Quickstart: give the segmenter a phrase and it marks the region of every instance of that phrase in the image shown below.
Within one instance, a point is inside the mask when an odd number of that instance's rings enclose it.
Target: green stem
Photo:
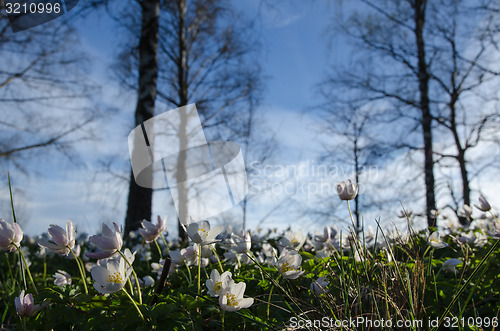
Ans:
[[[44,286],[46,286],[46,282],[47,270],[47,266],[46,257],[44,257],[44,261],[43,276],[43,280]]]
[[[432,270],[433,280],[434,289],[435,293],[435,299],[436,301],[434,302],[438,302],[438,293],[437,286],[436,275],[434,271],[435,270]]]
[[[197,291],[198,297],[200,296],[200,292],[201,286],[200,288],[201,280],[201,256],[202,248],[201,244],[199,244],[198,261],[198,286]]]
[[[32,277],[30,270],[23,253],[22,252],[20,248],[20,246],[18,246],[13,243],[12,243],[17,250],[19,252],[27,271],[30,281],[31,282],[35,292],[38,296],[38,291],[36,287],[35,283]]]
[[[160,235],[166,247],[167,252],[167,256],[168,255],[170,251],[169,252],[169,248],[166,240],[163,234]]]
[[[428,245],[422,257],[422,259],[423,259],[431,248],[431,247],[432,246]]]
[[[220,259],[218,255],[214,246],[210,245],[211,248],[213,252],[217,259],[221,272],[222,273],[224,272]]]
[[[268,299],[267,312],[267,318],[269,321],[269,316],[270,306],[272,294],[274,288],[274,284],[271,288]]]
[[[207,279],[210,278],[210,277],[205,266],[203,266],[203,268],[205,275]]]
[[[304,313],[300,306],[299,306],[297,301],[293,298],[285,288],[281,286],[278,282],[281,276],[281,273],[276,280],[265,270],[257,260],[257,259],[252,256],[254,254],[251,252],[245,252],[245,253],[259,268],[264,274],[273,284],[275,286],[287,296],[289,300],[295,304],[297,308],[302,312],[300,313]],[[295,315],[298,316],[298,314],[294,312]]]
[[[184,263],[188,272],[189,278],[189,286],[191,286],[192,282],[192,276],[191,272],[190,267],[184,259]]]
[[[142,292],[141,292],[139,280],[133,267],[130,268],[132,268],[132,272],[135,279],[137,290],[138,291],[139,303],[142,304]]]
[[[235,255],[237,261],[238,271],[241,271],[241,264],[239,256],[236,252]]]
[[[351,221],[353,228],[353,233],[355,245],[355,247],[361,259],[365,257],[360,255],[363,253],[361,252],[362,250],[361,243],[358,236],[358,230],[354,222],[353,216],[351,210],[349,202],[349,200],[346,200],[349,213]]]
[[[21,255],[18,255],[19,259],[20,270],[20,274],[22,281],[22,285],[24,285],[24,288],[27,292],[26,277],[25,273],[26,274],[24,266],[24,263],[22,261]]]
[[[355,248],[361,260],[361,264],[363,267],[366,276],[369,280],[371,278],[368,272],[368,268],[366,265],[367,261],[366,246],[364,243],[362,248],[361,245],[357,232],[354,233]],[[376,297],[372,286],[371,283],[368,283],[369,287],[372,297]],[[375,308],[377,312],[377,316],[380,316],[380,313],[377,301],[374,301]],[[347,201],[347,204],[353,225],[354,227],[354,223],[352,215],[349,204],[349,201]]]
[[[86,270],[85,265],[81,257],[77,257],[79,263],[82,269],[83,273],[85,277],[86,280]]]
[[[10,173],[8,173],[8,181],[10,197],[11,206],[13,218],[14,223],[17,223],[15,211],[13,201],[13,197],[11,188]]]
[[[86,278],[84,272],[84,270],[82,270],[82,266],[81,266],[77,256],[75,255],[74,251],[70,248],[68,247],[76,263],[77,263],[81,278],[84,287],[85,293],[86,294],[88,294],[88,290],[86,282]]]
[[[142,313],[134,300],[124,288],[122,288],[123,292],[125,293],[132,303],[139,314],[142,320],[144,321],[144,317]]]
[[[490,209],[490,213],[494,219],[498,222],[498,218],[494,215],[492,211]]]
[[[222,325],[222,331],[226,330],[225,329],[225,310],[223,310],[222,313],[221,321]]]
[[[9,271],[9,275],[10,274],[13,286],[14,288],[16,285],[16,283],[15,278],[13,274],[11,266],[7,253],[5,253],[5,258],[6,258]]]
[[[242,313],[239,311],[234,311],[233,314],[238,315],[243,318],[246,319],[244,318],[261,325],[265,328],[261,328],[262,330],[266,330],[271,329],[270,326],[264,323],[263,320],[256,318],[251,315],[246,315]],[[215,302],[209,299],[204,297],[200,297],[200,299],[204,300],[205,302],[209,302],[216,306],[219,306],[218,302]],[[289,314],[292,313],[292,312],[280,306],[275,305],[275,307],[284,311]],[[257,298],[253,298],[257,301],[266,302],[261,300]]]
[[[444,318],[447,316],[451,309],[462,293],[477,273],[482,266],[493,252],[500,241],[500,240],[496,240],[486,255],[477,266],[473,271],[466,281],[455,295],[450,303],[447,307],[445,311],[441,316],[439,319],[439,323],[437,328],[433,328],[432,330],[436,330],[439,329],[444,321]]]
[[[27,318],[21,317],[20,318],[22,322],[22,326],[24,331],[25,331],[27,330],[26,319]]]
[[[162,252],[156,239],[155,238],[154,242],[157,248],[160,258],[161,260],[162,256]]]
[[[127,284],[128,283],[131,295],[134,295],[134,292],[132,283],[129,277],[127,280]]]
[[[137,288],[139,300],[139,303],[142,304],[142,296],[139,281],[135,271],[131,264],[122,252],[118,250],[119,253],[124,259],[132,270],[133,276],[134,276]]]
[[[352,225],[353,225],[353,227],[355,234],[355,239],[359,240],[358,237],[358,230],[354,222],[353,216],[351,210],[349,202],[349,200],[346,200],[349,213]]]

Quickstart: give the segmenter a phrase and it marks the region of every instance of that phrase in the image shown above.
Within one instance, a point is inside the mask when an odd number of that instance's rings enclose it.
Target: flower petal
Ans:
[[[247,308],[251,306],[254,302],[254,299],[252,298],[242,298],[238,303],[239,308]]]
[[[19,246],[21,241],[22,241],[23,237],[23,232],[20,227],[18,223],[14,223],[13,226],[14,235],[13,242],[16,243],[17,246]]]
[[[85,254],[87,257],[95,259],[103,259],[111,257],[117,254],[117,252],[109,251],[101,251],[97,252],[90,252]]]
[[[116,242],[112,239],[105,237],[97,235],[94,235],[89,238],[90,242],[102,250],[112,251],[118,249],[118,246]]]
[[[48,232],[52,239],[57,245],[62,246],[66,246],[68,243],[66,232],[63,228],[57,225],[53,224],[49,226]]]
[[[238,298],[242,298],[246,288],[246,283],[242,282],[235,284],[233,288],[232,293]]]
[[[91,270],[91,275],[92,277],[95,281],[103,286],[109,281],[109,277],[112,273],[105,267],[100,266],[96,265]]]

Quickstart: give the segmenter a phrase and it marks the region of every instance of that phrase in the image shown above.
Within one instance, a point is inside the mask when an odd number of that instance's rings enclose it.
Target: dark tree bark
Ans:
[[[447,184],[455,205],[446,205],[457,212],[460,203],[470,204],[471,186],[470,180],[497,162],[499,156],[489,155],[480,160],[468,163],[468,151],[482,144],[497,144],[496,134],[500,117],[498,109],[495,105],[498,101],[496,90],[500,76],[495,59],[498,55],[498,18],[500,11],[486,4],[439,0],[434,1],[422,0],[389,1],[360,0],[368,7],[361,11],[354,10],[348,20],[338,25],[344,33],[356,42],[361,55],[355,58],[355,64],[343,70],[336,66],[326,85],[337,90],[327,92],[342,102],[380,107],[379,101],[390,102],[381,106],[386,112],[386,118],[381,120],[396,129],[402,128],[400,139],[393,144],[393,148],[424,152],[423,171],[425,186],[426,215],[429,226],[437,225],[430,212],[436,208],[436,185],[442,185],[442,181],[436,184],[434,172],[440,166],[451,168],[449,163],[440,163],[446,159],[452,159],[460,173],[461,185],[461,194],[453,193],[452,177]],[[435,136],[439,139],[441,150],[433,149]],[[450,146],[456,147],[456,152],[447,152]],[[463,199],[456,199],[460,194]]]
[[[433,153],[432,126],[432,115],[430,110],[429,93],[429,81],[430,77],[425,53],[424,30],[427,0],[415,0],[413,4],[414,8],[414,16],[415,28],[414,28],[416,44],[418,55],[418,74],[420,97],[420,107],[421,112],[422,128],[424,147],[424,167],[426,195],[426,213],[429,226],[436,226],[436,219],[432,216],[431,211],[436,208],[435,195],[434,186],[435,188]]]
[[[143,122],[153,117],[157,90],[156,86],[158,69],[157,53],[158,43],[159,17],[159,0],[143,0],[141,3],[142,14],[141,25],[141,33],[139,47],[139,68],[137,105],[135,113],[135,125],[142,125]],[[141,187],[137,185],[131,171],[127,209],[125,224],[125,234],[138,228],[142,219],[151,220],[152,197],[153,189]],[[152,177],[150,181],[152,184]]]
[[[178,43],[178,52],[179,56],[176,60],[176,63],[178,71],[178,93],[179,107],[187,105],[189,100],[188,95],[187,76],[188,78],[187,55],[186,32],[187,31],[186,22],[187,5],[186,0],[181,0],[177,2],[179,17],[177,29]],[[176,175],[178,184],[177,185],[180,203],[178,212],[179,214],[178,226],[179,240],[186,242],[187,240],[187,235],[179,219],[186,219],[188,197],[187,199],[188,190],[186,182],[180,179],[186,177],[186,154],[181,153],[177,160],[177,171]],[[178,134],[180,146],[178,150],[183,151],[187,149],[185,136],[186,138],[187,124],[187,120],[186,116],[181,116]]]
[[[160,73],[159,99],[178,108],[195,102],[205,130],[210,127],[220,128],[219,132],[233,132],[237,129],[230,123],[237,113],[230,110],[232,106],[238,109],[237,105],[256,93],[259,84],[258,65],[250,75],[246,70],[247,55],[251,53],[251,39],[243,40],[248,32],[240,28],[241,22],[234,21],[232,9],[223,1],[214,0],[206,1],[196,1],[176,0],[162,4],[162,13],[165,14],[161,31],[167,36],[160,40],[159,55],[167,61],[162,61],[163,69]],[[180,241],[187,241],[187,236],[180,220],[185,220],[188,209],[190,187],[181,179],[186,178],[186,153],[179,153],[176,162],[177,196],[179,218],[178,231]],[[189,118],[181,114],[179,126],[177,133],[180,151],[186,150]]]
[[[353,24],[343,29],[350,35],[360,42],[368,51],[372,52],[384,60],[389,59],[400,65],[401,71],[389,74],[384,72],[353,74],[343,72],[339,78],[334,79],[334,84],[343,84],[361,92],[360,99],[368,103],[383,99],[392,101],[396,107],[390,117],[405,120],[418,121],[418,125],[412,125],[410,130],[419,129],[422,139],[422,146],[415,147],[401,142],[394,143],[395,148],[405,148],[409,146],[411,150],[422,150],[424,154],[423,170],[424,174],[426,210],[427,222],[429,226],[435,226],[435,220],[432,216],[431,211],[436,208],[433,150],[433,119],[429,91],[431,76],[429,69],[429,59],[426,53],[425,32],[427,0],[416,0],[384,2],[362,1],[374,10],[376,15],[364,15],[362,21],[357,15],[347,24]],[[417,112],[417,116],[405,112],[404,108],[413,109]],[[395,125],[392,119],[387,121],[391,125]],[[417,89],[418,93],[414,93],[412,89]]]
[[[462,145],[457,128],[458,128],[456,121],[456,110],[455,106],[458,94],[456,93],[452,93],[452,99],[449,104],[450,114],[450,127],[452,132],[455,145],[457,149],[456,159],[459,164],[460,171],[462,183],[462,187],[463,203],[470,206],[470,186],[469,181],[466,161],[465,156],[466,151]],[[467,222],[467,220],[463,218],[458,218],[464,226]]]
[[[237,141],[241,136],[241,115],[247,108],[246,104],[249,96],[255,95],[260,86],[260,69],[252,56],[257,47],[251,27],[231,6],[229,2],[222,0],[210,0],[198,1],[174,0],[161,2],[160,7],[157,80],[156,91],[157,107],[164,109],[178,108],[195,103],[205,133],[211,130],[211,140],[228,140]],[[175,185],[177,209],[180,220],[185,220],[189,209],[187,196],[194,190],[185,183],[187,155],[181,152],[176,159],[170,159],[175,164],[169,164],[169,168],[176,171],[170,185]],[[138,56],[136,49],[128,45],[120,55],[120,61],[116,68],[120,79],[126,87],[136,88],[136,74],[134,68],[138,65],[144,65],[142,57]],[[191,121],[188,114],[184,115],[182,111],[175,132],[179,141],[178,151],[184,151],[188,145],[186,138]],[[136,228],[140,219],[150,217],[145,205],[141,212],[132,217],[130,222],[134,222]],[[179,221],[178,229],[181,242],[187,238],[182,225]],[[128,30],[136,34],[135,27],[130,21],[123,21]],[[149,79],[146,91],[152,92],[153,79]],[[148,190],[143,195],[149,201],[152,192]],[[135,12],[128,12],[129,17],[136,18]],[[152,114],[152,110],[149,115],[143,116],[142,121]],[[129,198],[129,203],[133,203],[133,199]]]
[[[456,150],[456,153],[440,152],[434,151],[436,165],[445,159],[451,159],[457,163],[461,182],[461,199],[455,198],[456,194],[452,191],[453,183],[448,183],[454,206],[449,205],[457,214],[461,223],[465,225],[468,221],[457,213],[462,204],[471,205],[471,185],[470,181],[478,172],[474,170],[474,164],[467,163],[469,152],[480,144],[487,142],[491,143],[498,126],[499,113],[497,109],[492,109],[487,106],[490,101],[497,102],[497,95],[490,86],[496,86],[500,77],[495,61],[491,60],[491,54],[497,54],[498,50],[495,40],[500,32],[495,27],[500,13],[489,7],[468,8],[459,2],[449,3],[438,1],[432,11],[436,17],[432,22],[430,29],[436,32],[435,37],[441,48],[439,55],[433,59],[433,67],[430,71],[431,75],[431,82],[435,83],[438,93],[435,103],[437,107],[433,118],[437,129],[444,129],[445,133],[449,134]],[[471,103],[478,109],[470,110]],[[476,30],[473,34],[469,36],[470,30]],[[483,164],[477,168],[485,170]],[[475,29],[470,28],[471,22]],[[482,22],[478,26],[477,21]]]
[[[360,157],[360,150],[358,146],[359,137],[361,133],[356,129],[356,134],[353,138],[353,147],[354,161],[355,181],[356,185],[359,185],[360,176],[361,172],[361,168],[359,159]],[[355,204],[354,211],[354,215],[356,222],[356,231],[359,233],[361,230],[359,204],[359,194],[357,194],[354,200]]]

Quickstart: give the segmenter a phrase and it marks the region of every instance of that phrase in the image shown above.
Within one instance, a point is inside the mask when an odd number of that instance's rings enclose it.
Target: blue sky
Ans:
[[[110,201],[103,202],[101,192],[88,193],[89,175],[92,171],[98,153],[107,153],[110,149],[125,152],[127,147],[125,138],[132,125],[135,102],[135,96],[125,94],[114,79],[110,67],[113,63],[120,40],[116,39],[117,27],[105,14],[91,15],[84,20],[79,20],[77,27],[82,43],[81,47],[86,50],[91,61],[91,77],[103,87],[101,98],[102,104],[119,109],[116,114],[97,126],[110,133],[98,147],[82,145],[76,147],[86,165],[86,169],[75,167],[70,164],[52,165],[39,168],[43,176],[32,176],[27,182],[29,187],[24,189],[27,198],[26,211],[17,211],[30,219],[25,230],[28,234],[38,234],[44,231],[50,223],[62,224],[68,217],[88,232],[96,231],[102,221],[115,221],[122,222],[126,207],[126,192],[122,190],[117,191],[113,203],[116,213],[111,213],[103,209]],[[273,123],[272,127],[280,138],[283,149],[287,152],[280,156],[279,162],[292,164],[304,156],[304,139],[298,137],[311,137],[310,126],[305,124],[303,111],[314,105],[315,92],[314,87],[322,77],[332,54],[326,46],[327,42],[323,32],[331,16],[323,4],[282,4],[274,6],[261,5],[260,0],[252,1],[234,1],[238,9],[243,11],[249,18],[257,18],[262,41],[261,64],[267,77],[265,99],[263,103],[264,111],[269,114],[266,119]],[[163,191],[155,195],[155,208],[158,213],[163,213],[165,208],[161,201],[166,198]],[[174,210],[167,210],[171,216]],[[172,221],[170,226],[175,227]]]
[[[275,132],[280,151],[274,156],[271,165],[276,169],[287,166],[294,167],[306,166],[312,169],[321,145],[317,130],[318,124],[314,119],[319,100],[316,89],[331,65],[344,62],[349,58],[348,48],[339,35],[332,39],[326,35],[326,28],[341,8],[339,4],[316,1],[286,1],[274,6],[262,4],[260,0],[232,1],[250,18],[258,18],[262,44],[261,64],[268,79],[260,114],[270,128]],[[135,97],[121,88],[110,71],[119,45],[116,25],[105,15],[99,14],[77,22],[83,48],[89,55],[91,66],[90,76],[103,87],[98,99],[102,106],[116,108],[115,112],[95,125],[102,134],[99,144],[77,144],[76,149],[86,167],[79,167],[66,163],[55,163],[39,167],[42,176],[32,176],[25,181],[12,181],[22,186],[25,193],[17,209],[20,215],[25,215],[26,222],[25,232],[34,235],[45,232],[49,224],[64,224],[66,219],[72,219],[82,232],[93,233],[99,231],[101,222],[123,222],[126,209],[127,185],[120,185],[92,183],[98,156],[116,154],[119,162],[128,162],[127,136],[133,125],[133,115],[135,108]],[[254,228],[275,206],[280,206],[265,221],[264,226],[283,228],[291,224],[293,229],[317,230],[334,219],[347,219],[347,211],[342,209],[333,217],[327,217],[320,223],[290,205],[312,208],[319,200],[338,199],[334,192],[310,195],[306,194],[274,194],[270,192],[259,194],[250,204],[248,228]],[[399,158],[385,169],[378,169],[379,180],[374,181],[374,186],[382,192],[391,188],[384,187],[383,177],[397,172],[400,176],[410,176],[416,170]],[[175,233],[175,211],[166,204],[169,198],[166,191],[155,193],[153,209],[153,214],[169,214],[168,227]],[[327,179],[331,188],[348,174],[339,173]],[[489,188],[485,183],[483,191],[493,197],[496,186],[490,183]],[[323,177],[310,176],[299,184],[319,182]],[[272,180],[287,183],[290,179],[276,174]],[[6,200],[8,191],[1,189],[0,199]],[[419,201],[406,201],[408,207],[413,207]],[[398,211],[394,211],[385,218],[394,219]],[[371,219],[381,215],[366,215],[365,219]]]

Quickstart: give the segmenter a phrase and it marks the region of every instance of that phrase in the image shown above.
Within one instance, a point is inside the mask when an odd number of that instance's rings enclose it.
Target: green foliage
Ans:
[[[251,262],[238,266],[227,261],[222,262],[223,269],[232,271],[234,282],[246,282],[245,296],[256,300],[250,308],[224,314],[224,325],[227,330],[283,329],[291,324],[291,319],[299,317],[309,320],[326,318],[339,321],[362,316],[372,319],[413,320],[424,320],[424,329],[428,329],[427,321],[442,316],[449,305],[448,318],[499,317],[500,306],[500,244],[490,252],[495,242],[492,238],[483,247],[456,242],[450,235],[446,239],[449,247],[438,249],[429,248],[423,231],[404,241],[368,246],[351,243],[350,249],[334,250],[323,256],[317,252],[301,250],[303,276],[295,280],[283,279],[275,266]],[[205,286],[207,277],[213,269],[220,269],[217,262],[202,268],[201,295],[197,296],[197,266],[178,266],[176,271],[170,274],[156,304],[151,305],[156,288],[142,288],[143,302],[137,306],[145,317],[143,321],[127,296],[121,291],[105,296],[94,290],[89,271],[86,280],[89,287],[89,295],[84,293],[75,260],[55,255],[38,256],[38,246],[25,238],[22,244],[31,263],[30,268],[40,293],[33,296],[36,304],[46,304],[36,316],[19,319],[13,301],[24,287],[17,253],[0,253],[0,316],[4,327],[8,329],[51,330],[95,330],[128,329],[143,330],[158,329],[181,330],[216,330],[222,328],[222,313],[217,298],[210,297]],[[134,267],[139,277],[150,275],[157,276],[151,270],[151,261],[146,261],[141,254],[136,255]],[[59,268],[73,275],[72,284],[62,289],[54,285],[52,276]],[[329,292],[318,296],[310,291],[310,286],[318,277],[324,277],[330,283],[325,289]],[[446,272],[442,264],[449,258],[459,258],[462,262],[455,272]],[[156,247],[146,246],[155,259],[160,259]],[[259,252],[259,246],[254,244],[252,258]],[[480,329],[470,325],[457,329],[468,330]],[[263,239],[277,247],[277,239]],[[34,294],[27,281],[27,292]],[[462,287],[464,287],[457,299],[451,304]],[[137,303],[138,297],[136,292],[133,298]],[[129,247],[138,243],[128,242]],[[482,262],[489,252],[489,258]],[[89,248],[84,245],[83,252]]]

